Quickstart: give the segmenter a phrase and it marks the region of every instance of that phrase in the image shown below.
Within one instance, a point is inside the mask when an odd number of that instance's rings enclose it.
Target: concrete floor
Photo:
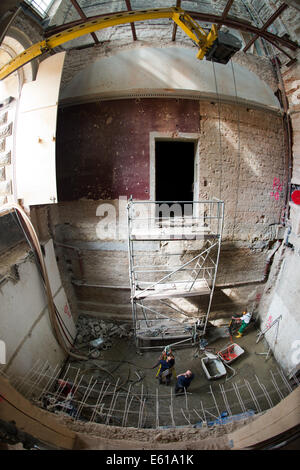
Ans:
[[[288,395],[289,391],[281,376],[276,362],[271,355],[266,361],[265,356],[256,354],[267,352],[267,346],[263,339],[256,345],[257,331],[252,324],[241,339],[234,339],[246,352],[231,364],[235,371],[235,376],[230,378],[234,372],[228,369],[226,377],[212,381],[207,379],[201,364],[202,351],[195,347],[177,350],[174,351],[176,360],[175,367],[177,375],[189,369],[195,374],[187,395],[174,397],[175,378],[173,378],[170,386],[160,385],[155,377],[157,368],[151,369],[158,360],[159,352],[152,352],[137,353],[134,343],[123,339],[113,340],[112,348],[102,352],[100,359],[81,362],[72,361],[68,379],[76,374],[78,367],[84,375],[82,383],[87,385],[97,379],[97,384],[89,396],[87,404],[94,405],[105,380],[105,387],[110,383],[106,396],[103,401],[105,405],[101,415],[97,414],[97,422],[120,426],[125,424],[124,409],[130,404],[130,409],[126,421],[126,426],[149,428],[169,426],[182,426],[199,423],[204,411],[207,422],[213,420],[226,410],[235,415],[250,410],[257,412],[264,411],[278,403],[282,397]],[[218,351],[228,344],[230,338],[221,338],[208,345],[210,350]],[[81,418],[90,421],[90,415],[87,407],[81,414]],[[221,389],[223,385],[225,392],[225,400]],[[247,387],[245,380],[249,382],[251,389]],[[107,413],[112,416],[107,419]],[[112,396],[116,398],[114,403]]]

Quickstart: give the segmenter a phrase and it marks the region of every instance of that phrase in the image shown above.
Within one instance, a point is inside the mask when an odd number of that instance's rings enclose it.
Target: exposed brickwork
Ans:
[[[0,117],[0,126],[2,126],[2,125],[7,123],[7,118],[8,114],[9,113],[5,112],[1,114]]]
[[[1,139],[0,142],[0,152],[5,152],[6,146],[6,144],[5,139]]]
[[[12,123],[9,124],[5,126],[0,127],[0,139],[5,138],[11,135],[12,133]]]
[[[5,154],[0,154],[0,167],[3,166],[11,164],[11,152],[9,152]]]
[[[5,179],[5,167],[1,167],[3,168],[0,168],[0,181],[4,181]]]
[[[14,101],[10,101],[2,111],[0,109],[0,121],[3,125],[0,125],[0,190],[0,203],[3,204],[7,202],[12,196],[12,184],[11,177],[12,179],[11,156],[12,138],[13,123],[15,111]]]
[[[26,34],[27,38],[29,38],[32,44],[34,44],[42,40],[43,40],[43,31],[42,27],[38,23],[38,22],[21,12],[15,19],[13,25],[13,26],[17,28],[21,31]]]
[[[279,221],[284,198],[284,189],[280,192],[278,201],[270,195],[273,189],[273,181],[275,177],[285,183],[284,158],[284,144],[281,118],[267,112],[250,109],[241,106],[221,105],[220,110],[221,120],[220,124],[221,132],[221,140],[219,136],[219,108],[218,103],[206,103],[200,102],[201,127],[200,144],[200,198],[210,198],[217,195],[226,201],[226,212],[224,237],[245,240],[260,238],[266,239],[269,235],[268,224]],[[203,179],[207,180],[207,185],[203,186]]]
[[[0,183],[0,196],[5,196],[10,195],[12,191],[11,183],[10,181],[6,181],[2,183]]]
[[[149,198],[149,132],[170,132],[175,137],[178,133],[190,132],[198,136],[199,166],[199,199],[209,199],[215,196],[225,199],[225,227],[217,283],[221,285],[263,280],[268,244],[273,235],[271,224],[279,222],[284,199],[286,182],[284,142],[281,117],[270,112],[227,104],[220,104],[220,121],[221,133],[219,133],[219,103],[185,100],[173,100],[144,99],[140,100],[123,100],[70,107],[59,113],[57,146],[59,191],[66,201],[82,197],[79,201],[60,203],[55,207],[55,217],[51,217],[56,235],[61,240],[72,245],[76,242],[98,243],[96,228],[98,221],[96,210],[101,198],[112,203],[120,195],[132,194],[134,198]],[[116,244],[114,250],[82,251],[84,278],[93,284],[128,286],[128,262],[126,249],[120,250]],[[129,291],[112,291],[75,287],[82,310],[130,317]],[[211,315],[221,315],[232,308],[231,301],[219,291],[215,296]],[[274,177],[284,184],[278,198],[272,197]],[[245,301],[245,291],[241,296],[237,290],[233,295],[237,306]],[[201,313],[206,307],[206,300],[202,299],[200,303],[194,302]],[[126,181],[130,182],[128,192],[122,193]],[[139,179],[135,177],[141,163]],[[145,252],[145,264],[148,260],[149,253]],[[248,289],[247,296],[253,300]],[[108,180],[112,188],[106,187]],[[255,285],[252,289],[255,294]]]
[[[300,12],[296,9],[291,6],[285,10],[280,16],[280,18],[276,24],[278,28],[278,23],[281,23],[281,27],[285,30],[285,33],[288,33],[291,39],[299,43],[300,27]],[[269,0],[269,4],[273,9],[274,12],[277,9],[280,3],[278,0]]]
[[[72,200],[84,197],[91,199],[117,199],[120,195],[142,199],[148,199],[150,194],[149,177],[149,132],[179,132],[197,133],[199,137],[200,168],[199,170],[200,198],[209,199],[215,196],[220,197],[226,201],[226,221],[224,234],[225,238],[243,240],[266,239],[269,235],[268,225],[279,222],[284,199],[286,178],[284,142],[281,117],[271,113],[228,104],[220,106],[220,117],[221,135],[219,131],[219,103],[201,102],[186,100],[162,100],[144,99],[137,102],[133,100],[124,100],[77,106],[67,108],[59,113],[57,143],[59,200]],[[279,179],[283,186],[278,195],[278,200],[271,196],[274,178]]]
[[[127,11],[126,5],[124,1],[104,2],[102,4],[96,3],[92,6],[90,0],[81,0],[80,5],[87,17],[94,15],[120,11]],[[202,1],[196,0],[192,1],[184,2],[183,8],[187,10],[220,15],[224,9],[224,0],[212,0]],[[59,24],[73,21],[78,19],[78,15],[68,0],[63,0],[60,5],[55,14],[51,20],[51,24]],[[175,5],[176,2],[166,4],[165,0],[158,0],[145,2],[144,0],[137,0],[132,4],[133,10],[139,10],[157,8],[164,8]],[[242,2],[235,1],[230,11],[230,15],[245,20],[249,20],[249,14]],[[138,38],[143,34],[143,27],[138,27]],[[162,19],[159,22],[160,27],[165,23]],[[98,36],[103,39],[102,35]]]
[[[297,62],[289,68],[284,69],[283,76],[284,84],[289,105],[289,113],[291,118],[291,122],[293,130],[292,137],[292,151],[293,155],[292,170],[292,184],[300,184],[300,52],[297,53]]]
[[[63,126],[68,126],[69,136],[65,139],[65,129],[58,120],[58,150],[57,154],[59,185],[64,200],[75,200],[55,208],[60,217],[53,224],[63,239],[72,243],[79,240],[96,241],[95,223],[95,208],[100,199],[109,200],[132,192],[134,197],[147,199],[149,192],[149,131],[198,133],[200,159],[199,178],[200,188],[199,197],[204,198],[219,196],[226,202],[224,238],[226,242],[221,253],[218,282],[223,283],[250,281],[262,278],[268,240],[273,237],[270,225],[279,221],[284,199],[287,175],[281,117],[267,112],[228,105],[220,105],[220,123],[218,103],[199,102],[180,103],[180,113],[173,113],[178,104],[169,105],[172,100],[157,100],[155,105],[151,106],[151,100],[141,100],[137,102],[108,102],[65,111]],[[139,41],[135,45],[132,41],[130,25],[119,28],[112,28],[97,34],[102,43],[98,46],[82,50],[72,50],[67,55],[64,68],[62,83],[63,88],[83,67],[99,58],[113,53],[123,48],[162,45],[191,47],[189,39],[178,28],[176,45],[171,43],[172,25],[168,20],[153,22],[151,30],[148,23],[136,25]],[[83,253],[85,273],[87,278],[106,284],[128,284],[127,252],[113,251]],[[275,91],[277,87],[275,75],[268,59],[240,52],[232,59],[255,73]],[[90,297],[91,291],[80,299],[90,303],[91,311],[99,309],[98,301],[114,305],[114,311],[124,302],[124,293],[120,296],[113,294],[108,298],[107,290],[99,300],[96,289]],[[66,0],[62,4],[52,22],[58,24],[79,18],[73,6]],[[242,3],[237,1],[233,5],[229,15],[250,20],[250,16]],[[202,7],[219,14],[224,9],[224,1],[202,2]],[[272,195],[274,177],[284,184],[277,201]],[[110,11],[124,9],[124,2],[116,2],[105,6]],[[88,16],[105,12],[88,8],[84,11]],[[41,39],[37,30],[31,36],[34,43]],[[199,8],[199,2],[189,2],[189,9]],[[296,113],[292,118],[295,129],[298,124]],[[141,2],[135,2],[134,8],[144,8]],[[165,6],[165,2],[155,2],[155,7]],[[278,32],[284,32],[284,27],[278,22]],[[78,198],[85,198],[85,209],[81,204]],[[76,40],[65,47],[77,46]],[[299,141],[295,131],[294,146]],[[265,9],[265,16],[269,16],[270,9]],[[85,7],[89,3],[82,1],[81,6]],[[299,76],[292,73],[287,79]],[[84,41],[92,42],[88,35]],[[297,163],[297,150],[293,162]],[[27,35],[32,25],[26,27]],[[8,156],[2,154],[2,162]],[[218,302],[222,304],[221,293]]]

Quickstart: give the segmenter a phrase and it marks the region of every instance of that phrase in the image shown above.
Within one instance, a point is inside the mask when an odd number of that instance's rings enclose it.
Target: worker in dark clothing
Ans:
[[[164,384],[164,378],[165,380],[166,385],[169,385],[171,380],[172,374],[172,369],[175,363],[175,358],[171,352],[168,355],[164,352],[161,356],[158,362],[152,367],[154,368],[158,366],[159,365],[160,366],[157,375],[160,384]]]
[[[189,370],[186,371],[186,372],[177,376],[177,380],[175,388],[175,395],[181,394],[184,390],[184,389],[187,390],[187,389],[190,385],[190,384],[194,377],[194,374]]]
[[[74,386],[74,385],[69,382],[65,381],[61,380],[63,379],[58,379],[57,381],[58,385],[59,393],[65,397],[69,397],[73,394]]]

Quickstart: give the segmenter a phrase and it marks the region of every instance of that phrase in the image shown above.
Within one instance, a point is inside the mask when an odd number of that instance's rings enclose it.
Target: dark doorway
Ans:
[[[177,141],[156,141],[155,144],[155,199],[158,201],[193,201],[194,166],[195,146],[195,142]]]

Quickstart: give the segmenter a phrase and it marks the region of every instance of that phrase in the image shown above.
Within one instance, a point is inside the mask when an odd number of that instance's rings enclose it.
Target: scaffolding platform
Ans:
[[[142,345],[147,344],[164,345],[170,341],[192,343],[200,336],[204,336],[210,310],[215,284],[220,251],[224,218],[224,202],[217,199],[209,201],[133,201],[131,197],[128,203],[128,237],[129,271],[133,324],[136,346],[145,349]],[[194,323],[198,327],[191,332],[185,331],[184,327],[176,319],[180,313],[183,318],[186,314],[172,304],[171,300],[175,298],[188,298],[197,296],[209,296],[208,307],[205,315],[195,316]],[[150,321],[160,323],[163,317],[166,325],[159,333],[156,329],[154,336],[151,332]],[[139,244],[141,242],[152,242],[146,246]],[[165,299],[170,299],[171,304],[166,302]],[[182,214],[183,207],[186,213]]]
[[[177,283],[166,283],[162,285],[160,284],[154,287],[153,290],[146,290],[136,289],[133,294],[135,299],[164,299],[178,297],[187,297],[194,296],[209,295],[211,291],[206,280],[195,281],[191,289],[191,282],[186,282],[181,285]]]
[[[214,239],[218,237],[218,234],[212,233],[208,227],[197,228],[197,230],[190,230],[185,226],[181,227],[176,225],[169,230],[163,227],[155,229],[150,230],[146,233],[141,230],[134,231],[131,235],[132,240],[141,241],[158,241],[179,240],[186,239],[191,240],[195,240]],[[183,230],[179,230],[180,227]]]

